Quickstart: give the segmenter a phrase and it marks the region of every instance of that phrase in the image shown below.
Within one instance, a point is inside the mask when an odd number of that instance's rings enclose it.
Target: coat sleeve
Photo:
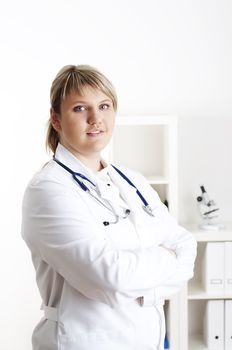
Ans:
[[[144,304],[148,306],[154,302],[154,300],[164,299],[179,291],[189,279],[193,278],[195,260],[197,249],[197,244],[193,235],[177,223],[176,219],[170,214],[167,208],[160,200],[157,193],[149,184],[141,174],[137,174],[139,178],[140,185],[142,185],[143,192],[146,197],[153,208],[156,208],[156,215],[159,222],[158,226],[161,231],[162,238],[161,245],[175,252],[177,262],[175,272],[173,273],[160,284],[157,284],[153,293],[153,298],[151,292],[152,291],[146,293],[144,297]]]
[[[57,272],[72,286],[88,298],[112,305],[141,297],[147,291],[164,284],[176,272],[177,260],[165,248],[154,246],[145,249],[129,250],[125,251],[114,249],[104,235],[105,231],[94,220],[88,210],[87,206],[78,193],[67,187],[55,181],[45,179],[30,185],[26,190],[23,203],[22,235],[32,252],[38,255]]]
[[[156,298],[164,299],[179,291],[183,287],[187,281],[193,277],[194,271],[194,264],[196,256],[196,250],[197,246],[196,241],[191,233],[190,233],[176,223],[175,219],[171,217],[167,211],[167,207],[160,209],[165,212],[163,214],[163,219],[165,219],[165,225],[172,228],[163,243],[164,246],[172,250],[176,254],[177,264],[176,270],[174,274],[165,280],[163,284],[156,287]]]
[[[163,301],[181,290],[188,280],[192,278],[194,273],[194,264],[196,256],[196,242],[192,235],[183,228],[179,226],[174,222],[172,225],[173,229],[171,233],[173,235],[172,239],[166,240],[163,244],[164,246],[173,251],[176,255],[176,263],[175,270],[163,283],[156,285],[154,289],[145,291],[141,299],[142,305],[149,307],[155,304],[159,303],[163,303]],[[167,218],[167,222],[171,218]]]

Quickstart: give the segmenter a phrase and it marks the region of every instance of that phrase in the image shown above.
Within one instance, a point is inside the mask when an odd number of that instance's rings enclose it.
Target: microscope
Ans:
[[[209,199],[208,193],[206,191],[204,185],[200,185],[201,193],[201,195],[197,197],[197,200],[200,211],[202,218],[202,222],[199,226],[200,229],[209,230],[217,230],[222,229],[225,225],[217,223],[215,220],[218,216],[218,211],[219,209],[216,204],[214,200]]]

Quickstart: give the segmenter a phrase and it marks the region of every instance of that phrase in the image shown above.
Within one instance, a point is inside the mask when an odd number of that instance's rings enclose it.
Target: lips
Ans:
[[[92,136],[97,136],[103,133],[103,130],[95,129],[89,131],[88,130],[87,135]]]

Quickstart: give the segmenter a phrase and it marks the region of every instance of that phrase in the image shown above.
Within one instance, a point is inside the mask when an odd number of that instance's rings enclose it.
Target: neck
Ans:
[[[104,168],[104,167],[101,162],[101,158],[100,155],[95,155],[87,156],[78,154],[74,154],[75,157],[79,160],[87,167],[92,170],[92,171],[97,172]]]
[[[90,153],[80,153],[71,147],[69,147],[66,145],[62,143],[61,144],[68,150],[79,160],[87,167],[92,170],[92,171],[97,172],[104,168],[105,167],[101,162],[101,156],[100,152]]]

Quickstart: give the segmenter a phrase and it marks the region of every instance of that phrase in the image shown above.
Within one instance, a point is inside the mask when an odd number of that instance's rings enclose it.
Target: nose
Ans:
[[[96,109],[92,109],[89,113],[88,123],[91,125],[101,125],[102,119],[101,121],[101,116],[100,111]]]

